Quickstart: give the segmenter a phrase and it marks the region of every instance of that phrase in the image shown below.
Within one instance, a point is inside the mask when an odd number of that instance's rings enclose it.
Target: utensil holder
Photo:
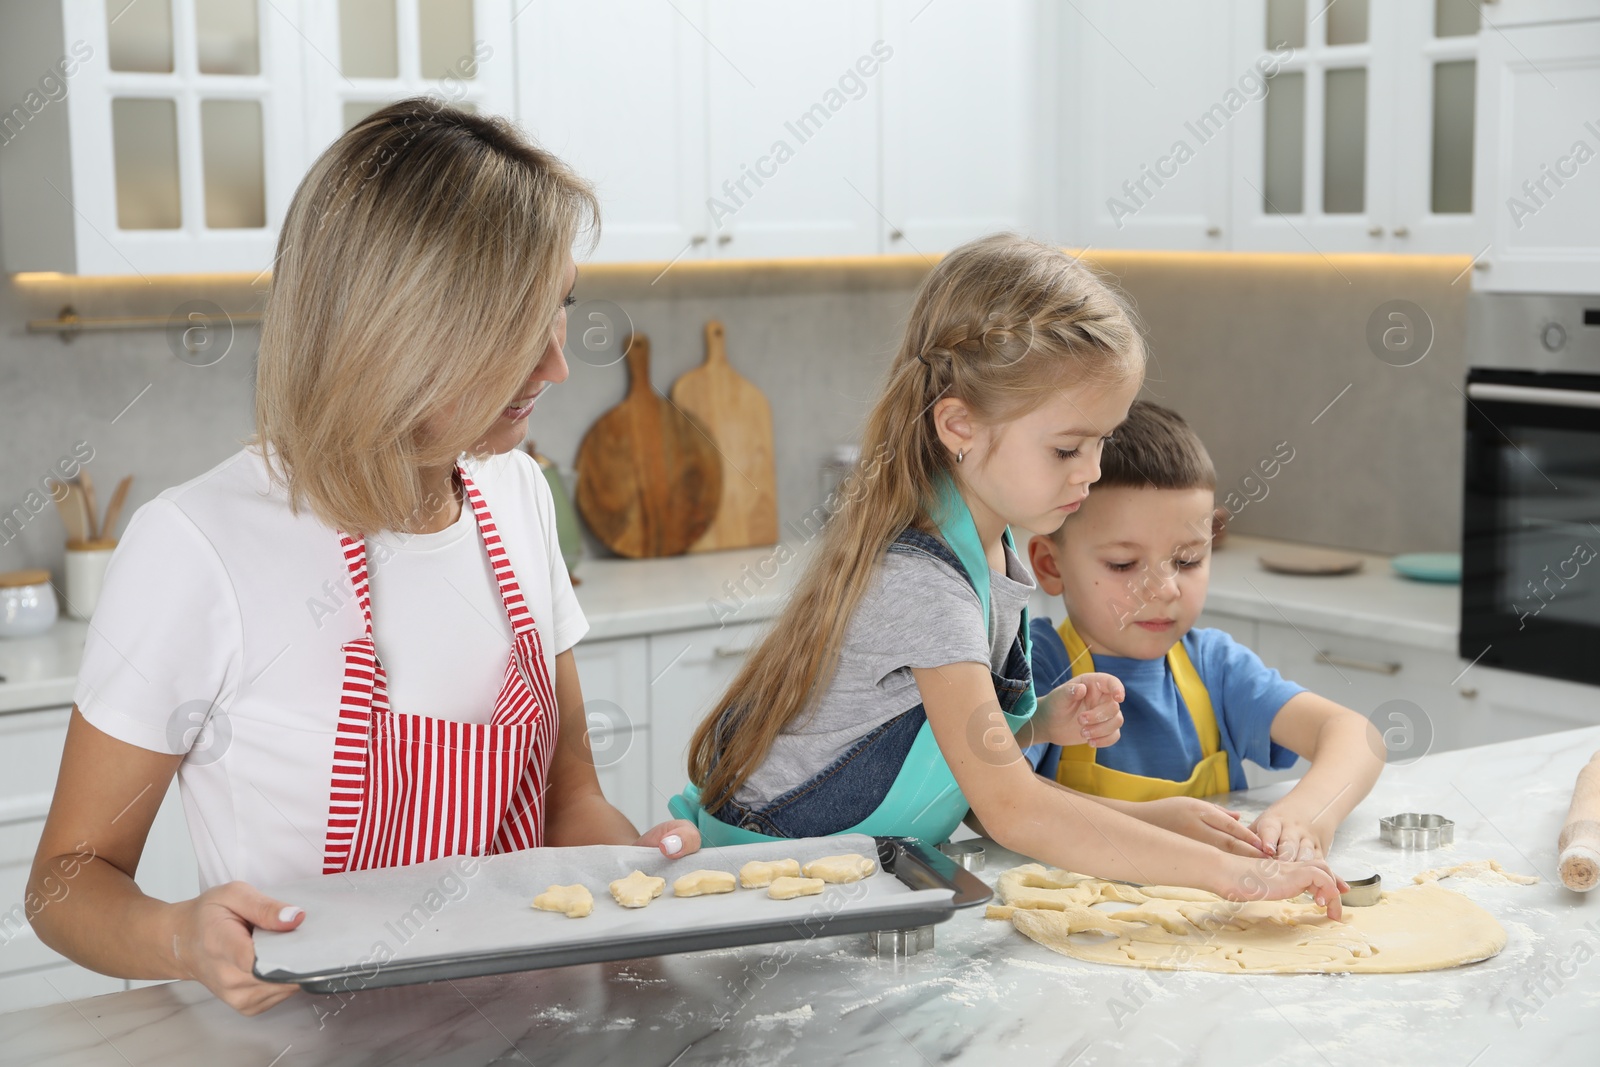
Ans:
[[[71,618],[88,621],[94,610],[102,588],[106,569],[117,543],[114,539],[67,541],[65,556],[65,588],[66,612]]]

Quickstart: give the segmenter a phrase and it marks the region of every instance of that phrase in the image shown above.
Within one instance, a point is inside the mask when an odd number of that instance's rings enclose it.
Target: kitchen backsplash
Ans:
[[[1453,257],[1345,257],[1108,253],[1089,257],[1123,286],[1137,305],[1153,354],[1145,395],[1176,407],[1195,425],[1214,455],[1221,501],[1232,495],[1240,532],[1382,552],[1456,548],[1459,537],[1465,259]],[[92,449],[91,470],[107,489],[126,473],[136,477],[124,516],[163,489],[193,477],[232,453],[251,432],[256,327],[238,327],[220,360],[183,359],[179,329],[82,334],[69,343],[24,329],[29,319],[51,318],[67,303],[84,316],[171,315],[189,301],[205,301],[233,313],[258,311],[265,282],[241,277],[114,281],[5,277],[0,289],[0,570],[39,565],[60,571],[64,534],[39,485],[63,463]],[[703,325],[709,317],[725,322],[729,359],[772,401],[781,524],[790,530],[821,498],[820,466],[835,444],[853,440],[896,344],[925,262],[898,259],[783,264],[680,264],[658,278],[658,269],[589,267],[579,276],[578,301],[611,301],[653,340],[653,382],[660,391],[703,359]],[[572,361],[569,380],[534,412],[529,435],[569,474],[581,434],[625,392],[625,368]],[[1383,347],[1382,332],[1411,328],[1418,338],[1402,357]],[[1278,459],[1270,480],[1257,466]]]

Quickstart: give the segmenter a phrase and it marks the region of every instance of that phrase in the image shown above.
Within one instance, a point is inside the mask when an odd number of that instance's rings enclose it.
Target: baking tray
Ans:
[[[454,857],[405,866],[320,877],[263,889],[270,896],[306,909],[302,926],[290,932],[254,931],[257,978],[296,985],[312,993],[338,993],[442,980],[774,942],[927,926],[948,920],[956,909],[985,903],[992,895],[988,886],[935,849],[916,839],[846,835],[709,849],[671,861],[655,849],[620,846],[544,848],[488,857]],[[810,859],[851,852],[878,856],[882,871],[859,883],[827,886],[821,895],[777,902],[758,889],[692,899],[671,896],[670,882],[697,868],[736,871],[751,859]],[[607,883],[636,869],[668,879],[669,890],[645,909],[623,909],[611,900]],[[552,884],[584,883],[595,897],[593,914],[580,920],[530,908],[532,898]]]

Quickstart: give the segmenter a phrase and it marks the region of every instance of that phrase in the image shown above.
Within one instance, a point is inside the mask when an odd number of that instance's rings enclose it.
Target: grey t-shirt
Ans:
[[[849,622],[837,669],[827,690],[777,737],[766,760],[734,795],[739,803],[758,808],[816,775],[861,737],[922,702],[910,669],[979,661],[999,673],[1018,634],[1021,613],[1036,583],[1013,550],[1006,548],[1006,574],[989,570],[992,643],[986,636],[980,599],[964,577],[951,567],[923,553],[887,552]]]

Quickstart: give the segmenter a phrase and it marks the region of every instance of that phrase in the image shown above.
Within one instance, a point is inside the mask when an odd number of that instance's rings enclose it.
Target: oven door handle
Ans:
[[[1474,382],[1467,386],[1468,398],[1494,401],[1578,408],[1600,409],[1600,392],[1534,387],[1485,382]]]

